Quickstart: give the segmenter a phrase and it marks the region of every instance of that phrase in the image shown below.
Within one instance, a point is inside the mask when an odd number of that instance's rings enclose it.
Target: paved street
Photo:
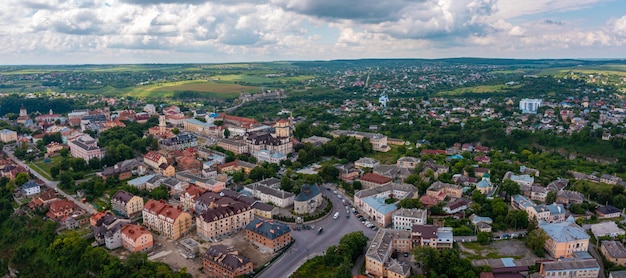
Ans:
[[[287,277],[291,274],[308,259],[320,254],[326,250],[329,246],[338,244],[341,237],[348,233],[358,231],[363,231],[368,238],[372,239],[377,232],[366,227],[351,213],[350,218],[346,220],[346,210],[342,203],[334,193],[323,188],[322,193],[333,202],[333,210],[330,215],[323,219],[314,223],[316,229],[303,231],[292,231],[292,236],[296,241],[294,245],[279,259],[258,276],[268,278],[283,277]],[[335,220],[331,217],[336,211],[340,211],[340,217]],[[316,232],[320,227],[324,229],[321,235],[316,235]]]
[[[12,160],[26,169],[32,174],[45,183],[49,187],[55,189],[59,193],[69,200],[75,203],[84,210],[90,214],[96,213],[98,211],[94,207],[89,204],[83,203],[78,201],[69,194],[66,193],[57,187],[59,182],[55,181],[51,181],[42,176],[36,171],[32,170],[23,162],[13,155],[13,152],[5,148],[4,151]]]

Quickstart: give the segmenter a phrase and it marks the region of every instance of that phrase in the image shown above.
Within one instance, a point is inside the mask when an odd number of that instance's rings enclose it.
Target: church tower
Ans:
[[[27,111],[23,104],[22,105],[20,109],[19,116],[20,117],[27,117],[28,115]]]
[[[165,115],[160,115],[159,118],[159,132],[162,134],[166,132],[166,120]]]
[[[290,123],[289,121],[284,119],[279,119],[281,120],[277,121],[274,127],[275,127],[275,136],[278,137],[291,137],[290,127]]]

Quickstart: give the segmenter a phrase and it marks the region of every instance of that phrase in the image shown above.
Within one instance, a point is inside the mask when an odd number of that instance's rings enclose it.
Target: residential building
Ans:
[[[468,208],[470,203],[467,199],[459,198],[444,205],[443,210],[446,214],[455,214],[464,211]]]
[[[430,196],[435,197],[440,201],[444,200],[446,197],[455,198],[460,198],[462,195],[462,187],[457,185],[437,181],[430,185],[425,194]]]
[[[449,249],[453,247],[453,242],[452,228],[446,227],[439,227],[435,225],[413,225],[411,229],[411,239],[413,247],[422,246],[428,246],[433,248],[442,249]]]
[[[136,196],[128,192],[120,190],[115,193],[111,199],[111,206],[113,211],[118,214],[128,217],[142,211],[144,205],[143,198],[139,196]]]
[[[392,213],[398,209],[396,203],[386,203],[385,200],[393,197],[394,199],[399,200],[413,198],[417,197],[417,190],[412,184],[390,183],[389,184],[358,191],[354,196],[354,206],[360,209],[364,213],[375,223],[382,227],[385,227],[392,224]]]
[[[526,210],[531,207],[536,206],[536,203],[532,201],[527,197],[523,195],[515,195],[511,196],[511,206],[516,209],[521,210]]]
[[[169,138],[163,139],[159,141],[159,147],[168,151],[173,150],[183,150],[189,148],[196,147],[198,143],[196,135],[190,134],[182,134]]]
[[[622,235],[626,234],[626,233],[623,229],[619,228],[615,222],[611,221],[606,221],[600,223],[592,224],[590,225],[592,234],[597,238],[602,237],[608,236],[612,238]]]
[[[493,222],[493,220],[489,217],[485,217],[477,216],[476,214],[472,214],[469,218],[473,224],[479,232],[490,232],[492,231],[491,226]]]
[[[507,172],[504,177],[503,180],[508,179],[519,184],[521,186],[532,186],[534,182],[534,177],[526,174],[518,175],[514,174],[511,172]]]
[[[411,227],[416,224],[419,225],[425,225],[427,221],[427,210],[419,209],[410,209],[402,208],[397,210],[392,214],[393,222],[393,228],[396,229],[407,230],[411,230]]]
[[[225,189],[226,183],[223,181],[216,179],[216,177],[205,177],[195,174],[190,171],[186,171],[182,172],[179,172],[175,175],[178,180],[193,184],[205,190],[209,190],[215,192],[219,192]]]
[[[229,173],[237,171],[242,171],[247,174],[257,165],[250,163],[236,159],[236,160],[222,164],[218,165],[217,169],[219,173]]]
[[[29,196],[37,194],[41,192],[41,186],[34,180],[30,180],[20,186],[20,190],[24,195]]]
[[[155,151],[151,151],[147,153],[146,153],[143,158],[144,163],[149,167],[153,169],[159,169],[159,166],[163,164],[167,164],[168,162],[166,157]]]
[[[418,158],[406,156],[404,157],[402,157],[397,160],[396,165],[401,168],[411,169],[415,169],[418,165],[420,163],[420,159]]]
[[[557,196],[556,203],[561,204],[562,204],[567,207],[571,204],[582,204],[584,200],[584,198],[582,194],[578,192],[574,191],[566,190],[559,190],[561,191],[557,191]]]
[[[379,175],[389,178],[393,180],[403,182],[407,177],[415,172],[414,168],[400,167],[398,163],[390,165],[383,164],[385,165],[379,165],[373,168],[373,173]],[[405,164],[400,163],[401,166]]]
[[[547,196],[548,190],[545,188],[541,186],[537,185],[520,185],[520,188],[523,195],[530,198],[532,200],[541,202],[545,202]]]
[[[538,108],[542,106],[544,100],[540,99],[533,99],[523,98],[525,99],[521,99],[519,105],[519,109],[525,114],[536,114],[538,110]]]
[[[125,160],[117,163],[113,166],[105,168],[100,174],[103,180],[105,180],[110,177],[117,177],[118,180],[126,180],[132,178],[133,172],[140,173],[145,172],[145,167],[141,165],[137,159],[128,159],[130,160]]]
[[[390,148],[387,141],[388,137],[384,135],[376,133],[371,133],[354,131],[340,130],[336,130],[329,133],[334,137],[344,136],[353,137],[361,141],[364,138],[368,138],[373,150],[377,151],[386,152],[390,150]]]
[[[411,268],[410,264],[402,263],[397,260],[392,258],[392,253],[411,253],[413,247],[411,241],[411,232],[402,230],[380,229],[376,234],[366,252],[365,259],[365,268],[367,273],[375,277],[381,277],[408,278],[411,273]]]
[[[235,154],[249,153],[248,152],[248,145],[242,140],[223,138],[219,138],[217,141],[217,146],[221,147],[225,150],[231,151]]]
[[[197,235],[205,240],[214,240],[239,231],[245,228],[246,225],[251,222],[254,217],[254,212],[250,205],[243,202],[232,199],[231,197],[223,196],[217,193],[206,191],[200,196],[196,202],[196,211],[200,214],[196,217]]]
[[[162,201],[156,201],[151,199],[144,205],[142,213],[144,225],[166,237],[172,239],[177,239],[190,230],[192,224],[192,215]]]
[[[202,193],[206,191],[207,190],[203,188],[192,184],[190,184],[180,196],[180,204],[183,208],[184,209],[188,211],[194,211],[195,209],[195,203],[197,199]]]
[[[122,227],[130,223],[130,219],[120,219],[113,216],[107,213],[100,221],[98,221],[93,231],[95,242],[99,245],[103,245],[110,250],[118,248],[122,246],[122,238],[121,233]]]
[[[621,211],[621,210],[614,207],[610,205],[605,205],[607,206],[601,206],[597,208],[595,212],[596,212],[598,219],[615,218],[620,217]]]
[[[545,261],[541,262],[540,269],[539,274],[540,272],[541,277],[569,278],[572,277],[599,277],[600,270],[600,266],[595,259],[592,258],[590,259],[563,260],[549,261]]]
[[[273,253],[289,245],[292,241],[290,229],[287,225],[272,220],[255,218],[245,227],[246,231],[245,239],[256,245]]]
[[[368,168],[372,169],[377,166],[380,165],[380,161],[375,159],[366,157],[363,157],[354,162],[354,166],[357,168],[361,169],[362,168]]]
[[[278,207],[285,208],[294,205],[294,194],[283,190],[273,188],[263,185],[262,182],[263,181],[250,184],[244,186],[244,190],[250,192],[253,197],[265,203],[270,203]]]
[[[122,227],[121,232],[121,237],[122,247],[130,252],[145,252],[150,251],[153,247],[153,235],[142,226],[137,225],[133,224],[127,224]]]
[[[367,173],[358,179],[361,183],[364,189],[385,185],[388,184],[392,182],[392,178],[387,177],[380,175],[372,173]]]
[[[550,205],[541,205],[533,206],[526,208],[528,215],[529,219],[535,219],[539,221],[544,221],[549,223],[560,222],[565,221],[565,214],[566,212],[562,204],[552,204]]]
[[[65,199],[61,199],[50,203],[49,209],[46,215],[49,218],[55,220],[59,220],[63,221],[66,217],[70,216],[74,212],[76,208],[76,204],[73,202]]]
[[[314,145],[315,147],[323,145],[331,141],[331,139],[329,138],[316,136],[312,136],[307,138],[302,139],[302,143],[310,143]]]
[[[626,249],[620,241],[606,240],[601,241],[600,251],[608,261],[615,264],[619,266],[626,266]]]
[[[588,250],[589,241],[590,237],[583,228],[574,223],[573,217],[570,217],[567,221],[558,223],[550,223],[540,222],[538,227],[545,231],[548,236],[544,246],[550,255],[555,258],[571,258],[575,252]]]
[[[240,277],[253,272],[253,263],[247,258],[238,254],[239,253],[231,248],[224,245],[212,245],[207,251],[203,258],[203,263],[204,273],[209,277],[232,278]]]
[[[0,141],[5,142],[3,143],[13,142],[17,141],[17,132],[10,130],[6,129],[2,129],[1,131],[0,129]]]
[[[306,184],[301,187],[300,193],[294,197],[294,209],[295,213],[300,214],[310,214],[314,212],[318,208],[322,205],[323,199],[321,191],[318,185],[313,184],[313,185]]]
[[[260,150],[252,153],[252,155],[256,158],[259,163],[264,162],[279,164],[280,164],[281,161],[286,160],[288,159],[287,155],[283,153],[267,150]]]
[[[449,172],[449,167],[445,165],[441,165],[436,163],[433,159],[430,159],[425,162],[424,163],[421,171],[420,174],[423,178],[427,178],[426,175],[429,171],[432,171],[433,173],[434,178],[436,179],[438,178],[440,174],[447,173]]]
[[[104,156],[104,150],[97,146],[97,141],[90,136],[85,134],[72,140],[68,142],[69,149],[70,147],[71,156],[77,158],[81,158],[87,161],[95,158],[102,159]]]

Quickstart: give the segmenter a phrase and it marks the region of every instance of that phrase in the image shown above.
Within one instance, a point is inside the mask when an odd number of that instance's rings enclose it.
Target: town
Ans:
[[[133,72],[118,80],[115,73],[61,71],[13,74],[0,72],[0,139],[4,151],[0,164],[3,220],[12,218],[14,230],[42,229],[50,233],[34,242],[24,238],[2,244],[8,254],[0,258],[3,271],[13,276],[43,275],[40,269],[27,267],[40,262],[55,268],[57,276],[89,272],[96,276],[120,276],[110,269],[123,264],[128,271],[145,271],[147,276],[172,275],[179,277],[446,277],[626,277],[626,218],[626,179],[625,78],[601,71],[594,72],[574,66],[554,74],[544,74],[541,68],[513,70],[516,66],[474,61],[363,61],[348,65],[295,62],[296,67],[270,74],[264,69],[223,66],[219,71],[262,71],[263,83],[241,82],[229,98],[203,97],[201,90],[167,97],[144,97],[88,92],[110,86],[187,86],[180,80],[217,80],[216,72],[165,74],[153,69],[148,73]],[[272,82],[266,80],[309,75],[304,81]],[[43,252],[55,262],[35,258]],[[28,82],[42,83],[20,92]]]

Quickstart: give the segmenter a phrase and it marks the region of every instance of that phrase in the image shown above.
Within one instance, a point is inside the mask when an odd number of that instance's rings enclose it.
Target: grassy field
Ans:
[[[453,90],[440,92],[439,91],[438,95],[458,95],[466,93],[478,93],[476,94],[485,93],[502,92],[506,92],[510,89],[513,89],[521,87],[521,85],[511,85],[513,86],[505,85],[480,85],[478,86],[458,88]]]
[[[254,84],[262,84],[278,82],[284,83],[285,82],[303,81],[308,80],[314,78],[314,76],[305,75],[295,76],[284,76],[270,77],[259,75],[232,74],[231,74],[229,75],[217,75],[210,78],[216,82],[242,82]]]
[[[253,86],[245,86],[236,84],[196,80],[192,81],[185,81],[137,87],[127,92],[126,95],[136,97],[164,97],[173,96],[175,93],[189,91],[205,93],[207,97],[219,98],[224,99],[231,98],[235,98],[239,96],[241,92],[253,92],[258,90],[258,88]]]
[[[50,169],[59,162],[62,158],[61,156],[53,156],[55,157],[51,157],[51,161],[49,162],[43,162],[43,160],[39,160],[34,162],[30,162],[26,164],[32,169],[40,174],[46,178],[50,180],[52,180],[52,178],[50,174]]]

